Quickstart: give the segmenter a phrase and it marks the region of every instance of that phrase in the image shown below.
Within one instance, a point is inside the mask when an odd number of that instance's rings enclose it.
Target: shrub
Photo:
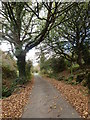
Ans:
[[[87,85],[87,80],[83,80],[82,84],[85,88]]]
[[[58,81],[64,80],[65,77],[63,76],[59,76],[57,77]]]
[[[15,78],[17,75],[17,67],[16,62],[10,54],[5,54],[3,51],[2,53],[2,60],[3,58],[2,63],[2,77],[6,79],[7,78]]]
[[[9,97],[11,94],[12,93],[10,89],[9,91],[9,88],[6,86],[2,86],[2,97]]]
[[[77,83],[75,82],[70,82],[69,84],[73,85],[77,85]]]
[[[9,97],[12,93],[16,87],[16,86],[13,82],[10,87],[8,87],[5,85],[2,86],[2,97]]]
[[[87,85],[90,90],[90,73],[88,73],[87,80]]]
[[[69,81],[72,81],[74,77],[73,75],[70,75],[68,78]]]
[[[15,70],[11,70],[10,67],[11,66],[2,66],[2,76],[4,79],[9,78],[14,78],[18,75],[17,74]]]
[[[28,78],[27,80],[25,76],[22,77],[20,78],[21,77],[17,77],[15,80],[16,85],[21,84],[22,85],[28,82]]]
[[[77,64],[73,65],[72,68],[73,72],[77,71],[78,69],[79,71],[79,65]]]
[[[65,79],[65,76],[63,80],[68,84],[70,84],[74,85],[75,83],[73,81],[74,76],[72,75],[70,75],[70,76],[66,78]]]
[[[64,78],[64,81],[67,82],[68,80],[68,78]]]
[[[64,58],[57,58],[53,57],[52,59],[51,57],[51,61],[50,66],[54,74],[55,73],[59,73],[65,70],[66,68],[66,63]]]
[[[3,58],[2,63],[2,79],[3,77],[2,84],[2,97],[7,97],[11,95],[14,90],[14,89],[16,86],[16,85],[14,81],[14,80],[17,76],[17,69],[16,62],[10,54],[5,54],[7,53],[2,52],[2,60]]]
[[[81,73],[83,74],[77,75],[76,82],[81,83],[85,77],[85,74]]]
[[[26,79],[25,82],[30,80],[31,79],[31,75],[32,63],[29,59],[26,64],[26,77],[27,81]]]

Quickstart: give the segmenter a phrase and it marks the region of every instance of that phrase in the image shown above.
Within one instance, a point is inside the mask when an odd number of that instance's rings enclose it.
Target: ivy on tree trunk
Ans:
[[[26,76],[26,72],[25,68],[26,64],[25,58],[26,56],[22,54],[18,56],[17,59],[17,64],[19,72],[19,78],[27,77]]]

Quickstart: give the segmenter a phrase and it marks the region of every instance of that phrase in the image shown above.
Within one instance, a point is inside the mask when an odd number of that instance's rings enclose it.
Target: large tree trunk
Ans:
[[[24,77],[25,78],[26,77],[26,73],[25,69],[26,63],[25,59],[26,55],[24,54],[20,54],[19,56],[18,54],[17,60],[17,64],[19,72],[19,78],[23,78]]]
[[[80,50],[78,53],[77,63],[78,63],[81,68],[82,66],[82,52]]]

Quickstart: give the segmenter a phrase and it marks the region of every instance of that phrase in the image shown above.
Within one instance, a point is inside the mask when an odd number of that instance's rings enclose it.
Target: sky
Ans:
[[[32,61],[34,66],[38,65],[37,60],[36,61],[37,56],[35,55],[36,49],[34,48],[32,49],[27,53],[26,60],[31,60]]]
[[[28,52],[26,56],[26,60],[31,60],[33,62],[33,66],[39,65],[38,64],[36,58],[38,57],[35,55],[36,49],[34,48],[32,49]],[[0,48],[2,51],[9,51],[10,47],[10,45],[6,43],[1,43]]]

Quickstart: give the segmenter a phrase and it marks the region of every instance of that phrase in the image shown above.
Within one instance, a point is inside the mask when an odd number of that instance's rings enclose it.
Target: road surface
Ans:
[[[32,94],[31,92],[30,98],[27,105],[26,104],[25,108],[23,112],[22,118],[80,118],[79,115],[73,107],[64,99],[55,87],[46,80],[45,80],[41,77],[39,75],[35,75],[35,81],[34,88],[32,90]]]

